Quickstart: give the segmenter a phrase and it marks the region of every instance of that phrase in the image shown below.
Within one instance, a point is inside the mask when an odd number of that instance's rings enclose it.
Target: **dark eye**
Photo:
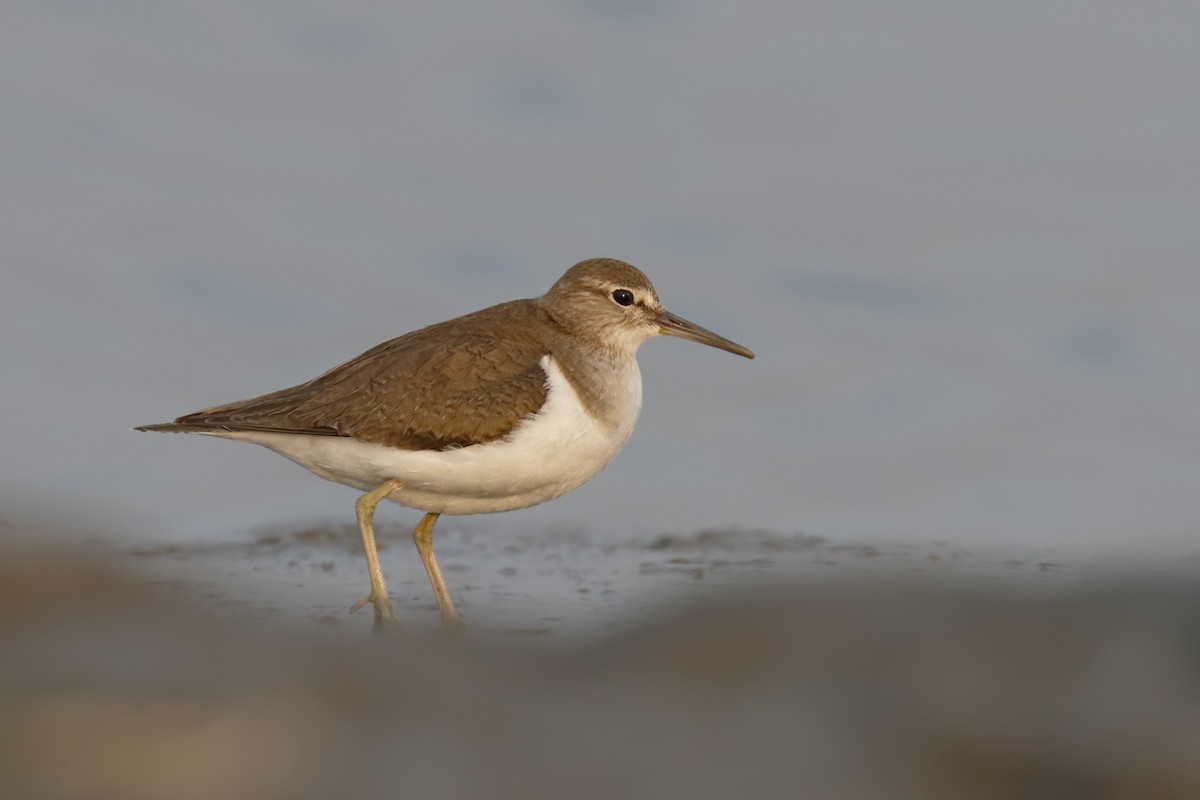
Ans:
[[[634,296],[632,292],[626,289],[617,289],[612,292],[612,297],[616,303],[622,306],[631,306],[634,302]]]

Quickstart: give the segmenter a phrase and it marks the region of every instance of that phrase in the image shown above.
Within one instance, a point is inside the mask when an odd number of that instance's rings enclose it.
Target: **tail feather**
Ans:
[[[152,424],[135,427],[134,430],[152,432],[171,432],[184,433],[210,431],[221,426],[190,423],[171,422],[173,423],[166,423]]]
[[[133,429],[138,431],[184,433],[205,433],[246,431],[311,435],[316,436],[344,436],[333,427],[324,427],[297,429],[224,421],[212,421],[204,420],[184,421],[180,421],[139,426]]]

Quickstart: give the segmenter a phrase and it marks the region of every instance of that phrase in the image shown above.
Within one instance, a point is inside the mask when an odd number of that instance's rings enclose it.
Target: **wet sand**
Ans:
[[[367,584],[353,529],[339,527],[266,535],[253,542],[121,550],[109,544],[49,543],[43,532],[5,530],[0,584],[0,797],[132,798],[323,798],[370,792],[389,797],[520,798],[1192,798],[1200,796],[1200,581],[1194,560],[1152,570],[1087,565],[1050,552],[979,554],[947,546],[881,547],[759,532],[717,531],[616,544],[597,542],[582,532],[548,532],[515,539],[485,538],[450,526],[438,540],[439,553],[469,631],[456,637],[432,632],[437,615],[406,530],[388,529],[383,557],[406,635],[393,641],[370,638],[370,615],[345,613]]]
[[[1019,583],[1083,575],[1096,568],[1076,563],[1068,567],[1061,554],[1051,550],[1004,551],[988,554],[948,545],[917,546],[840,543],[801,533],[784,534],[759,530],[713,529],[686,535],[663,535],[617,541],[593,538],[584,531],[555,528],[516,535],[493,535],[455,526],[452,520],[440,526],[435,543],[438,558],[459,611],[477,635],[542,635],[577,640],[633,628],[698,599],[729,589],[785,590],[857,577],[938,574]],[[169,577],[174,587],[212,606],[234,608],[248,618],[273,618],[286,626],[296,623],[370,630],[370,610],[351,617],[345,611],[368,590],[366,570],[357,526],[347,524],[263,533],[243,542],[177,544],[127,550],[135,569],[152,581]],[[403,623],[421,631],[437,623],[436,603],[411,540],[411,527],[400,525],[379,526],[377,538],[389,590]]]

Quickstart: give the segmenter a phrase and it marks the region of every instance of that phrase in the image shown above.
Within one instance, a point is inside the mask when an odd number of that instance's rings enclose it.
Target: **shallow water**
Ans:
[[[366,2],[289,5],[184,1],[171,4],[8,2],[2,36],[0,373],[6,427],[0,486],[5,518],[51,516],[147,541],[231,540],[259,527],[349,521],[352,496],[252,447],[133,433],[131,427],[300,382],[392,335],[494,303],[543,292],[571,262],[605,254],[645,267],[669,308],[755,349],[754,363],[677,340],[646,344],[644,416],[623,455],[591,484],[551,505],[508,517],[463,522],[480,534],[581,526],[611,541],[719,526],[805,531],[838,540],[1195,550],[1195,460],[1200,392],[1196,198],[1200,105],[1193,102],[1198,8],[1188,4],[1063,4],[819,3],[525,2],[428,7],[419,14]]]

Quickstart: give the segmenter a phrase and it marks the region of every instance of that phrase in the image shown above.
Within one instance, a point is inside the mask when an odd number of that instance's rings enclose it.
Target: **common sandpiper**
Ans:
[[[541,297],[511,301],[417,330],[383,343],[305,383],[265,395],[194,412],[169,423],[141,426],[138,430],[203,434],[263,445],[323,478],[364,491],[355,506],[370,575],[370,593],[350,609],[373,605],[377,633],[398,627],[377,553],[373,523],[376,506],[385,499],[425,512],[412,535],[437,599],[444,627],[462,626],[434,556],[432,533],[439,516],[501,512],[538,505],[580,487],[612,460],[630,436],[641,407],[642,387],[636,352],[645,340],[667,333],[753,359],[752,351],[667,311],[648,278],[633,265],[614,259],[589,259],[574,265]]]

